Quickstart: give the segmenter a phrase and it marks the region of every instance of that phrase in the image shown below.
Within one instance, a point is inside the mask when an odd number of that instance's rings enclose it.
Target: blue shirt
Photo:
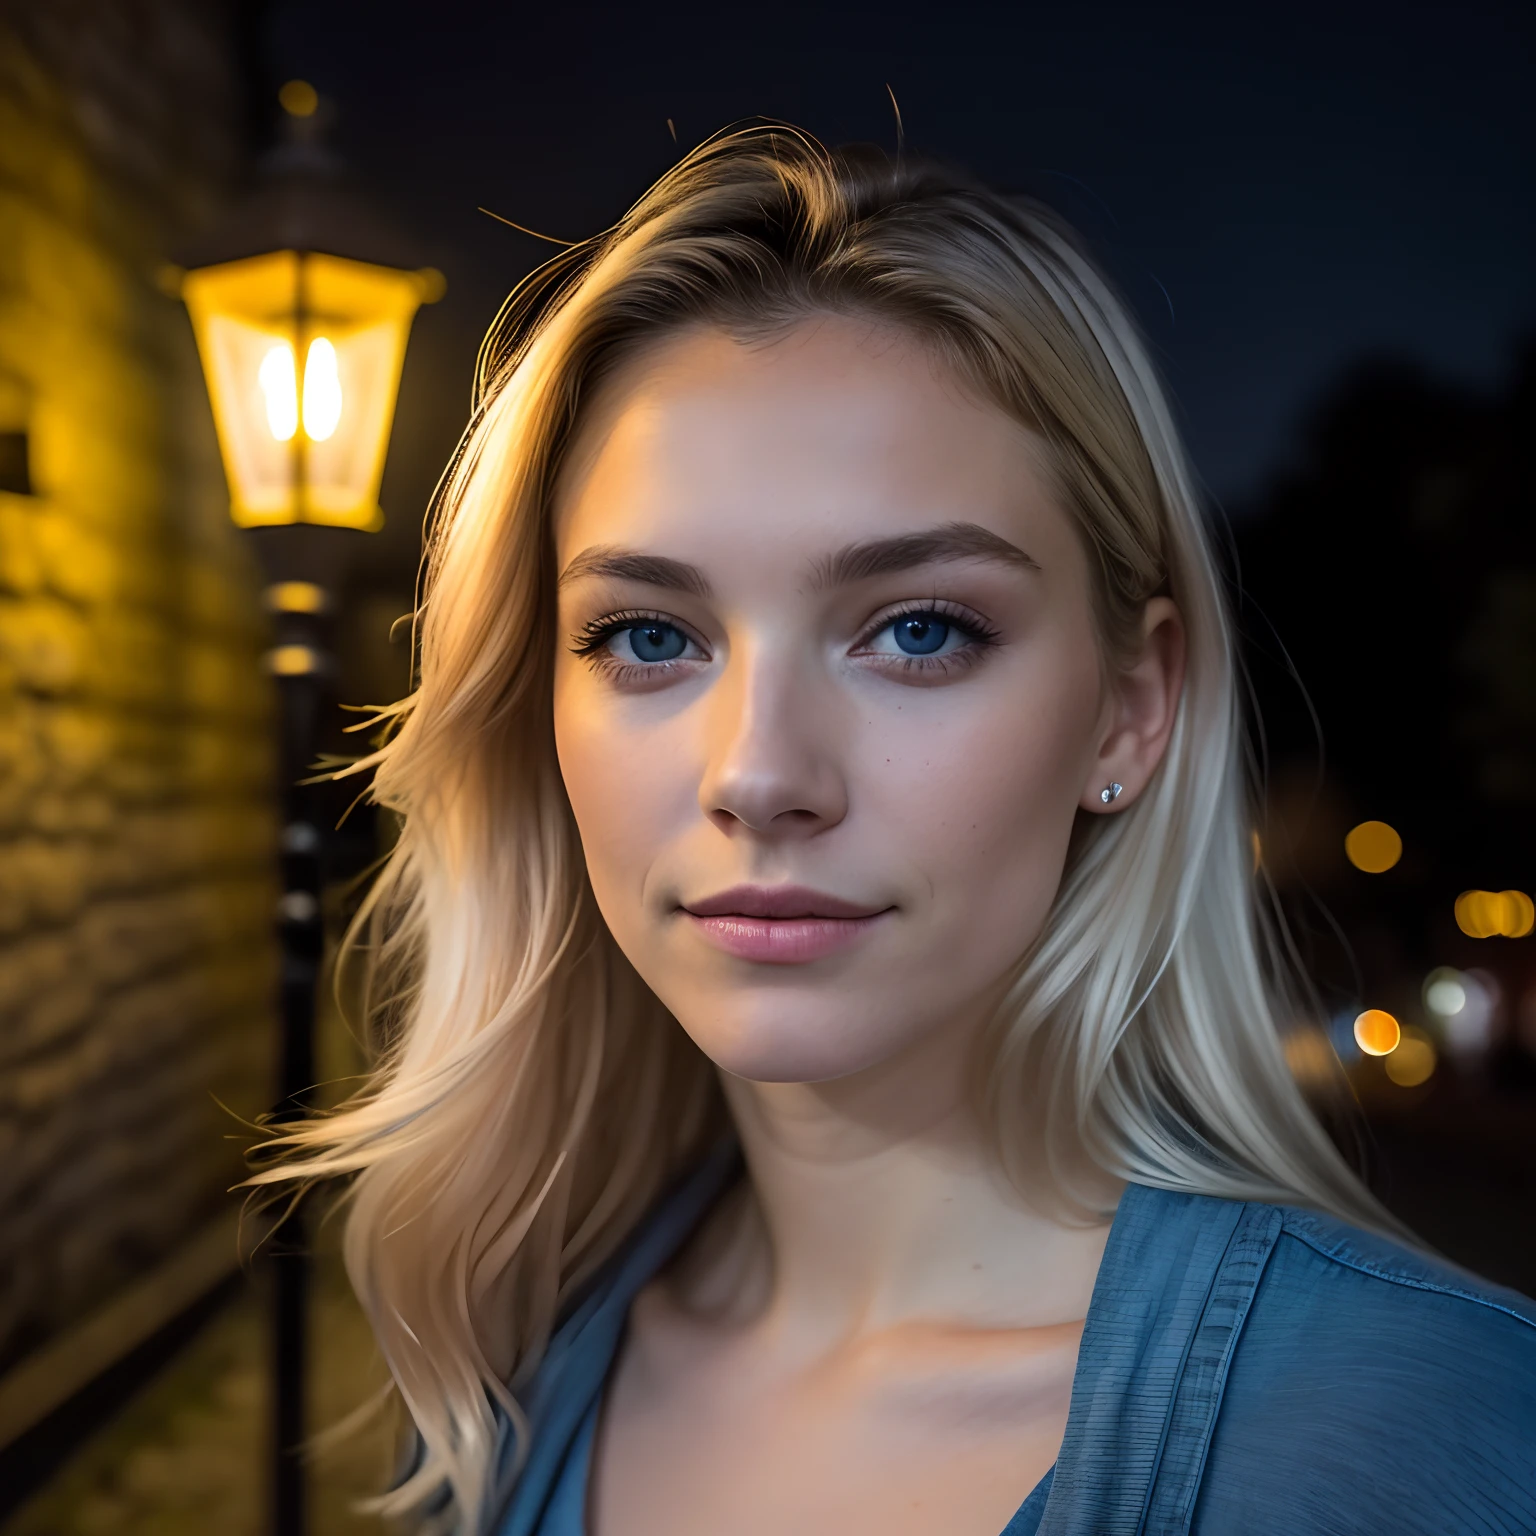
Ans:
[[[1115,1215],[1088,1310],[1059,1459],[1009,1522],[1002,1536],[1335,1536],[1536,1536],[1536,1303],[1329,1217],[1294,1208],[1173,1193],[1131,1183]],[[668,1196],[563,1321],[522,1401],[532,1427],[528,1458],[495,1530],[498,1536],[584,1536],[589,1465],[600,1402],[634,1296],[681,1246],[739,1166],[734,1148],[722,1148]]]

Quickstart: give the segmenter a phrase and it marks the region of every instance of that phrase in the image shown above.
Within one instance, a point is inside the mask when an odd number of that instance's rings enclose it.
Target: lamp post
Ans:
[[[320,143],[319,99],[304,82],[290,82],[280,95],[286,114],[287,140],[263,161],[255,192],[197,252],[181,282],[211,400],[234,521],[253,541],[267,579],[264,596],[276,631],[265,661],[279,691],[281,723],[280,943],[282,1032],[276,1119],[301,1114],[314,1079],[315,998],[323,954],[322,887],[327,828],[314,786],[308,783],[333,682],[330,630],[337,580],[360,533],[378,530],[383,521],[377,499],[410,325],[418,306],[442,296],[442,275],[409,265],[399,241],[347,190],[339,160]],[[296,1211],[288,1218],[288,1240],[272,1262],[271,1527],[275,1536],[302,1536],[305,1526],[303,1465],[308,1260],[302,1216]]]

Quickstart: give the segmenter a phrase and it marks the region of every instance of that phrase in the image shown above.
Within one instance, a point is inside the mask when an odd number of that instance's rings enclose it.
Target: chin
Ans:
[[[891,1012],[869,1017],[866,1004],[856,1012],[827,997],[794,1002],[781,995],[749,999],[740,995],[691,998],[671,1011],[695,1043],[719,1069],[743,1080],[766,1083],[812,1083],[844,1078],[877,1066],[910,1044],[914,1029],[902,1029]]]

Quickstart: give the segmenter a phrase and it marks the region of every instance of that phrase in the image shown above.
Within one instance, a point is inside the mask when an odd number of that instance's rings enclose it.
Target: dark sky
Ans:
[[[1468,383],[1497,384],[1519,332],[1536,330],[1536,205],[1532,196],[1532,7],[1479,3],[1327,7],[894,4],[877,7],[732,4],[694,11],[647,4],[619,6],[277,0],[266,12],[269,79],[308,78],[340,107],[336,142],[449,279],[448,299],[420,319],[403,387],[385,508],[412,525],[466,414],[475,345],[506,290],[549,249],[484,217],[477,204],[568,239],[608,224],[677,154],[665,122],[672,117],[683,149],[731,121],[760,113],[790,120],[829,140],[895,141],[887,81],[898,95],[909,145],[966,164],[1000,186],[1047,196],[1090,235],[1140,315],[1174,390],[1200,470],[1219,497],[1240,501],[1286,456],[1300,415],[1340,368],[1370,350],[1394,349]]]

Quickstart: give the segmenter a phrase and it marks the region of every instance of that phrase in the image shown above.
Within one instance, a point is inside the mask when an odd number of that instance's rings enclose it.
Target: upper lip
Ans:
[[[797,918],[855,919],[878,915],[889,907],[849,901],[805,886],[789,885],[768,887],[740,885],[704,898],[683,903],[684,910],[699,917],[726,916],[788,919]]]

